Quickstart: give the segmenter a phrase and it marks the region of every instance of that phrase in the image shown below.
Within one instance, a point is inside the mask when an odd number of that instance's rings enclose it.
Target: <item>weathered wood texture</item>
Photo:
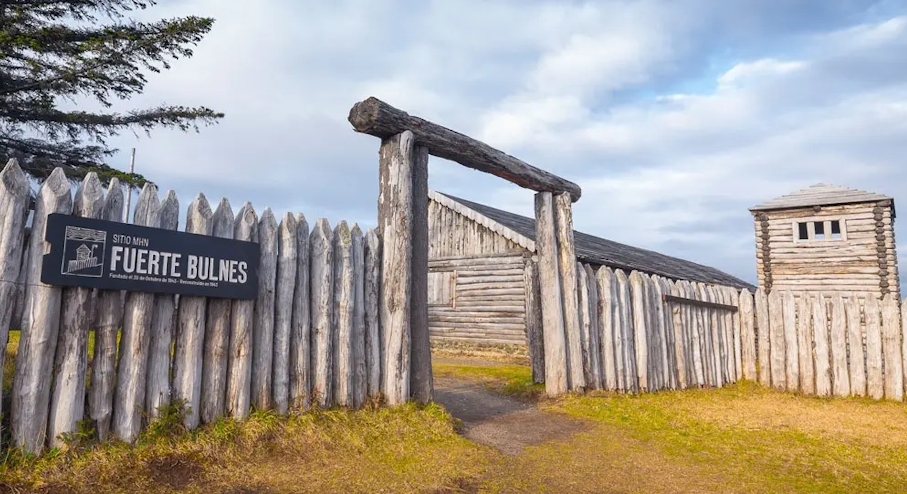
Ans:
[[[242,420],[248,417],[251,405],[251,384],[254,317],[254,300],[236,300],[231,307],[229,350],[227,364],[227,384],[225,400],[226,414],[238,420]],[[257,243],[259,239],[258,232],[259,219],[251,204],[246,202],[236,215],[233,226],[233,239]]]
[[[203,344],[202,373],[200,404],[200,418],[202,423],[212,423],[226,414],[226,397],[229,347],[232,309],[232,299],[209,299],[207,303]],[[222,198],[211,218],[211,235],[215,237],[233,239],[235,217],[231,206],[227,198]]]
[[[154,311],[154,294],[129,292],[126,296],[123,325],[118,354],[118,360],[111,434],[123,441],[131,442],[135,440],[142,429],[147,377],[147,369],[151,329]],[[141,226],[160,227],[160,205],[155,185],[146,184],[139,196],[133,216],[133,223]]]
[[[150,420],[158,418],[162,409],[170,405],[172,396],[171,383],[172,354],[176,325],[176,297],[170,294],[156,294],[154,298],[154,312],[152,316],[146,391],[146,412]],[[175,192],[170,190],[160,206],[160,229],[174,230],[178,229],[179,211],[179,203]],[[112,292],[107,307],[117,302],[114,298],[119,296],[119,292]],[[108,326],[113,329],[114,335],[118,327]]]
[[[544,383],[544,355],[540,288],[539,281],[537,261],[528,260],[524,266],[525,300],[526,336],[527,340],[533,383]]]
[[[60,447],[64,445],[64,435],[77,431],[78,422],[82,420],[85,407],[86,385],[85,381],[88,362],[88,335],[91,324],[91,301],[92,289],[80,287],[67,287],[63,289],[60,328],[55,357],[48,426],[48,438],[50,447]],[[90,172],[83,180],[76,193],[73,205],[73,215],[86,218],[99,218],[103,212],[104,200],[104,190],[96,174]]]
[[[562,290],[558,260],[558,253],[553,195],[549,192],[540,192],[535,195],[535,212],[537,224],[537,232],[536,245],[539,259],[538,264],[545,359],[545,379],[546,393],[550,396],[557,396],[567,391],[569,386],[566,339],[564,328],[564,312]]]
[[[900,298],[892,202],[886,199],[873,200],[871,196],[866,196],[867,201],[853,204],[825,204],[814,207],[805,203],[797,208],[781,210],[755,211],[758,287],[796,292],[809,291],[847,296],[853,293],[873,293],[880,296],[890,292]],[[827,234],[824,239],[799,240],[799,223],[804,223],[811,234],[815,229],[815,223],[819,222],[830,228],[831,221],[839,221],[841,235],[834,239]]]
[[[281,219],[278,228],[278,244],[274,307],[275,311],[274,324],[273,350],[272,403],[277,414],[286,414],[290,406],[290,378],[291,340],[293,332],[293,311],[297,277],[299,248],[296,217],[291,213],[286,213]]]
[[[583,370],[583,361],[582,342],[576,289],[577,285],[576,258],[572,211],[572,207],[569,195],[564,193],[554,195],[554,209],[555,229],[557,248],[557,257],[560,279],[564,321],[564,330],[566,341],[568,376],[568,385],[570,390],[580,390],[586,387],[585,376]]]
[[[444,127],[408,114],[374,97],[357,103],[351,108],[348,119],[356,131],[369,134],[384,139],[406,132],[411,132],[416,143],[427,148],[432,155],[457,162],[464,166],[498,176],[522,187],[541,192],[568,192],[574,202],[580,198],[581,190],[578,185],[526,163],[467,136]]]
[[[62,170],[57,168],[42,185],[35,200],[35,208],[29,245],[28,261],[26,265],[28,282],[13,384],[11,410],[11,426],[12,444],[29,453],[38,453],[44,446],[46,437],[52,372],[59,331],[62,288],[40,284],[41,265],[47,245],[44,239],[47,215],[55,213],[70,214],[73,206],[70,185]]]
[[[364,406],[370,398],[379,398],[385,388],[395,392],[397,404],[410,400],[410,343],[399,325],[389,339],[381,326],[381,311],[407,317],[412,312],[397,310],[409,292],[399,292],[390,304],[383,301],[382,262],[399,272],[385,256],[379,233],[340,222],[335,236],[324,218],[311,231],[303,215],[284,214],[280,226],[268,208],[259,218],[248,202],[234,216],[228,200],[223,199],[213,213],[202,193],[188,208],[186,232],[260,244],[259,295],[254,301],[112,291],[93,292],[88,288],[47,286],[39,283],[41,262],[48,247],[43,237],[48,214],[59,213],[116,221],[123,220],[123,186],[115,179],[106,193],[95,174],[88,174],[72,200],[71,184],[59,169],[44,182],[36,199],[35,236],[27,236],[28,179],[14,162],[0,172],[0,295],[5,295],[0,336],[6,337],[15,306],[16,286],[26,280],[21,340],[13,379],[10,437],[27,452],[39,453],[48,446],[63,446],[65,434],[76,432],[85,413],[93,421],[98,439],[132,441],[175,400],[182,404],[187,430],[228,416],[240,421],[248,417],[253,407],[281,414],[317,407]],[[161,203],[155,185],[147,184],[140,194],[133,217],[135,225],[174,230],[178,227],[179,203],[172,190]],[[474,298],[479,284],[465,276],[463,290],[465,299]],[[390,348],[394,375],[383,374],[381,362]],[[94,357],[89,363],[88,336],[93,327],[96,332]],[[520,255],[509,268],[522,277],[525,259]],[[388,210],[386,229],[396,230],[396,210]],[[396,179],[409,175],[396,163],[392,163]],[[409,247],[409,237],[398,237],[396,247]],[[462,316],[474,318],[478,307]],[[431,399],[430,382],[424,399]]]
[[[185,426],[190,430],[196,428],[201,420],[201,412],[202,376],[206,327],[207,301],[206,297],[180,296],[178,310],[178,324],[174,352],[173,375],[173,399],[182,401],[187,408],[183,421]],[[185,232],[201,235],[211,235],[214,224],[213,212],[207,199],[202,193],[188,207]]]
[[[24,253],[25,230],[26,216],[30,199],[30,188],[28,180],[15,159],[11,159],[0,173],[0,212],[4,213],[0,217],[0,302],[0,344],[4,350],[7,346],[9,333],[14,317],[14,309],[18,300],[20,272],[22,271],[22,260]],[[0,355],[0,368],[4,368],[6,352],[2,351]],[[18,330],[21,317],[15,326]],[[1,407],[0,414],[4,414]]]
[[[411,296],[412,280],[413,200],[412,178],[414,155],[414,134],[409,130],[403,129],[398,133],[392,133],[383,137],[379,153],[379,182],[378,227],[383,241],[382,256],[381,285],[382,289],[380,317],[384,350],[382,365],[384,374],[383,393],[388,404],[397,405],[407,400],[410,395]]]
[[[420,403],[428,403],[432,398],[433,379],[431,361],[431,348],[429,326],[428,299],[429,228],[428,211],[429,200],[428,193],[428,169],[429,149],[424,146],[414,146],[411,175],[412,185],[412,202],[411,287],[411,315],[410,319],[411,329],[410,393],[413,400]],[[360,283],[359,278],[355,278],[356,283]]]
[[[881,297],[876,292],[854,292],[845,296],[836,291],[823,292],[774,290],[769,298],[769,311],[774,300],[795,301],[784,304],[781,318],[758,317],[761,289],[756,294],[758,337],[757,346],[757,364],[761,383],[764,375],[771,375],[771,385],[781,390],[794,391],[809,395],[845,397],[850,396],[866,396],[876,399],[903,401],[905,360],[903,350],[904,340],[902,323],[903,315],[894,293]],[[787,336],[788,328],[792,323],[795,329],[795,346]],[[797,380],[790,378],[791,364],[797,365]],[[768,342],[761,342],[763,333],[780,337],[770,337]],[[748,350],[744,337],[742,350],[744,357]],[[794,307],[794,316],[788,316],[790,306]],[[761,349],[764,344],[771,345],[770,351]],[[783,331],[776,331],[779,324]]]
[[[259,279],[259,293],[255,304],[253,334],[253,354],[251,384],[251,394],[252,406],[259,410],[269,409],[272,405],[272,372],[274,345],[275,303],[278,257],[278,223],[270,208],[265,208],[259,220],[258,239],[260,250]]]

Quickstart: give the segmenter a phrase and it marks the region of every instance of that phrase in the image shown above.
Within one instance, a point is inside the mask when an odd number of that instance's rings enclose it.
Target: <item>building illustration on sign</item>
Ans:
[[[104,256],[107,236],[106,231],[71,226],[67,226],[65,231],[63,263],[61,273],[65,275],[85,277],[103,277]]]

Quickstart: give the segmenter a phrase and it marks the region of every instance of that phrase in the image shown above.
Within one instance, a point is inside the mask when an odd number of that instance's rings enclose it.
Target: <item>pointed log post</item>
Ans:
[[[235,300],[231,308],[231,317],[226,400],[226,413],[237,420],[244,420],[249,416],[251,404],[251,380],[254,316],[255,300]],[[246,202],[235,217],[233,228],[233,239],[257,243],[259,239],[258,229],[259,219],[251,203]]]
[[[431,401],[433,394],[433,381],[431,361],[431,348],[428,319],[428,269],[429,245],[428,222],[428,169],[429,149],[423,146],[414,146],[412,166],[412,242],[411,267],[412,271],[411,304],[411,349],[410,392],[413,400],[423,404]]]
[[[46,438],[50,396],[51,377],[59,331],[62,293],[62,288],[42,284],[40,280],[43,258],[48,246],[45,240],[45,231],[47,216],[54,213],[70,214],[72,210],[72,200],[70,183],[61,168],[57,168],[42,185],[35,200],[35,206],[27,267],[29,284],[26,290],[25,307],[20,334],[20,341],[16,359],[11,411],[12,444],[33,455],[41,452]]]
[[[756,357],[754,301],[753,294],[746,289],[742,289],[739,294],[738,313],[740,324],[741,360],[742,377],[747,380],[756,381],[757,377],[756,370]]]
[[[796,302],[792,292],[786,290],[782,295],[783,322],[785,356],[785,378],[788,391],[797,391],[800,380],[799,373],[799,354],[795,311],[796,309]]]
[[[88,361],[88,335],[91,324],[91,288],[75,287],[65,287],[62,293],[61,324],[55,358],[48,427],[48,446],[52,448],[64,446],[62,434],[72,433],[77,430],[79,421],[83,419],[85,407],[86,385],[85,379]],[[73,216],[96,219],[101,216],[104,204],[104,190],[96,174],[92,172],[86,175],[76,193],[73,206]]]
[[[769,319],[768,301],[765,293],[762,288],[758,288],[754,295],[754,300],[757,332],[757,350],[758,372],[758,380],[761,385],[766,387],[771,385],[770,344],[770,335],[771,331]]]
[[[634,270],[627,279],[630,290],[632,307],[632,322],[634,341],[635,359],[636,367],[630,369],[630,373],[638,380],[640,392],[645,392],[649,390],[650,386],[648,372],[648,362],[649,358],[647,337],[648,333],[647,325],[648,321],[645,303],[645,285],[641,274]]]
[[[172,392],[170,379],[172,359],[172,354],[176,325],[176,296],[171,294],[154,294],[154,312],[152,318],[146,392],[146,403],[145,410],[150,421],[159,418],[162,409],[170,405]],[[179,202],[175,191],[170,190],[160,205],[160,228],[168,230],[177,230],[179,219]]]
[[[173,400],[184,400],[187,410],[183,421],[186,428],[193,431],[200,424],[201,392],[207,301],[206,297],[188,296],[180,296],[178,310],[178,327],[174,353],[173,378]],[[204,194],[199,193],[195,200],[188,207],[185,232],[201,235],[211,235],[213,224],[213,212]]]
[[[614,271],[617,284],[617,296],[618,308],[616,321],[619,321],[619,327],[615,328],[615,335],[619,383],[619,390],[630,392],[639,392],[639,382],[636,368],[637,366],[636,359],[632,296],[630,289],[629,279],[623,270],[618,269]]]
[[[317,220],[310,236],[310,259],[311,263],[310,274],[311,306],[312,355],[312,402],[322,408],[330,407],[333,403],[333,395],[331,371],[333,366],[332,357],[332,341],[334,268],[333,234],[326,219],[321,218]]]
[[[884,382],[882,365],[883,359],[880,306],[877,296],[873,294],[867,294],[864,307],[866,336],[866,362],[867,384],[867,395],[878,401],[884,397]]]
[[[884,296],[881,305],[882,327],[882,343],[884,367],[884,378],[885,398],[890,400],[903,401],[903,375],[901,331],[901,323],[900,310],[898,306],[899,300],[891,292]]]
[[[273,354],[272,398],[274,410],[281,415],[288,413],[290,402],[290,369],[291,337],[293,330],[293,306],[297,276],[298,262],[298,244],[296,219],[292,213],[286,213],[280,222],[278,229],[278,254],[275,291],[275,308]]]
[[[290,379],[289,383],[290,401],[290,409],[297,411],[301,411],[309,409],[311,405],[311,344],[310,289],[309,278],[310,274],[309,253],[309,225],[304,215],[300,212],[296,217],[296,244],[297,260],[293,307],[292,330],[290,340]]]
[[[847,319],[848,337],[850,354],[849,363],[850,388],[851,396],[866,396],[867,385],[866,378],[865,355],[863,344],[863,333],[861,321],[862,316],[861,312],[862,310],[860,300],[856,296],[850,295],[845,302],[845,311]]]
[[[91,386],[89,388],[89,416],[94,423],[97,438],[102,441],[107,440],[110,431],[113,407],[113,398],[116,374],[117,336],[123,322],[122,292],[118,290],[103,290],[98,293],[96,301],[97,317],[95,328],[94,354],[92,362]],[[124,202],[123,188],[118,179],[114,178],[109,183],[101,219],[120,222],[123,218]]]
[[[616,389],[616,383],[614,323],[614,300],[616,284],[612,271],[607,266],[601,266],[595,276],[598,295],[597,311],[598,328],[594,328],[599,334],[601,344],[600,349],[600,355],[603,386],[605,390],[612,391]]]
[[[812,303],[813,313],[813,334],[815,349],[816,393],[820,396],[830,396],[832,391],[829,343],[828,319],[825,298],[821,293],[817,293]],[[795,389],[796,385],[789,382],[790,387]]]
[[[259,281],[259,292],[255,306],[255,320],[253,335],[252,390],[252,405],[258,410],[267,410],[273,406],[271,398],[272,372],[274,344],[275,301],[277,267],[278,259],[278,225],[271,208],[265,208],[261,216],[258,229],[260,250]]]
[[[381,392],[382,374],[381,364],[382,360],[382,337],[379,324],[380,315],[381,251],[381,241],[376,231],[371,229],[366,233],[365,244],[365,273],[364,277],[365,317],[365,340],[367,387],[367,395],[373,398],[378,396]]]
[[[393,406],[406,402],[410,395],[411,311],[413,216],[413,202],[412,179],[414,156],[414,134],[409,130],[383,139],[379,152],[379,187],[378,224],[383,241],[382,252],[382,271],[380,324],[382,328],[384,354],[382,367],[384,371],[383,393],[388,404]]]
[[[224,416],[226,408],[226,397],[229,343],[233,299],[208,299],[206,310],[206,323],[203,341],[202,371],[200,403],[200,415],[201,423],[211,423]],[[218,238],[233,239],[235,218],[230,203],[226,198],[222,198],[211,218],[211,235]]]
[[[116,438],[131,443],[136,439],[142,428],[142,416],[144,412],[148,357],[155,296],[151,293],[129,292],[126,296],[123,327],[119,347],[112,427],[111,432]],[[160,226],[160,206],[156,186],[147,183],[138,197],[133,218],[133,224],[155,228]]]
[[[531,259],[527,259],[524,270],[525,298],[526,335],[533,383],[543,383],[545,371],[541,306],[537,261]]]
[[[352,405],[352,384],[353,374],[351,353],[352,349],[354,309],[354,285],[352,259],[352,241],[350,229],[346,221],[341,221],[335,228],[333,234],[334,265],[333,322],[332,334],[334,391],[334,401],[338,406],[347,407]]]
[[[538,264],[545,357],[545,378],[546,394],[553,397],[568,392],[568,374],[562,298],[562,291],[560,278],[553,198],[551,192],[542,192],[535,195],[536,235],[536,246],[539,258]]]
[[[576,292],[577,281],[575,248],[572,211],[572,201],[569,193],[559,193],[554,198],[554,214],[557,240],[558,260],[560,276],[566,346],[569,383],[569,390],[583,390],[586,385],[582,362],[582,348]]]
[[[797,327],[798,337],[798,348],[800,352],[799,364],[800,388],[803,393],[809,395],[815,395],[816,391],[815,362],[813,355],[814,340],[812,326],[812,304],[811,297],[806,294],[800,294],[798,305],[798,323]]]
[[[843,298],[840,294],[834,294],[832,298],[832,306],[830,339],[831,343],[830,347],[832,363],[832,382],[834,396],[843,397],[850,395],[850,380],[848,372],[846,335],[847,331],[847,321]],[[895,335],[899,352],[900,346],[900,327]],[[897,305],[893,308],[897,311]],[[899,327],[899,319],[897,323]]]
[[[690,380],[690,363],[688,347],[689,343],[686,332],[687,324],[684,315],[684,310],[681,304],[674,303],[666,306],[666,310],[668,310],[672,319],[672,323],[674,342],[674,346],[673,350],[677,367],[677,382],[679,389],[684,390],[689,386]],[[679,283],[665,280],[667,290],[665,293],[677,297],[681,297],[681,290]]]
[[[14,314],[14,308],[20,288],[17,284],[22,272],[22,262],[24,251],[26,215],[30,199],[30,188],[28,180],[15,159],[10,159],[0,174],[0,209],[3,213],[0,217],[0,298],[3,302],[0,309],[0,348],[7,348],[9,331]],[[0,368],[4,368],[6,352],[0,350]],[[0,417],[4,413],[0,407]]]
[[[352,406],[357,409],[364,404],[367,398],[367,393],[365,353],[365,296],[364,287],[365,252],[364,239],[361,228],[355,223],[351,231],[351,256],[353,284],[353,308],[351,362],[352,377],[351,382]],[[427,365],[430,367],[430,360]]]
[[[776,290],[770,293],[768,297],[769,323],[769,329],[770,364],[771,384],[775,389],[782,390],[787,390],[786,371],[785,343],[783,309],[783,293]],[[825,313],[823,304],[822,309],[822,314]],[[824,328],[824,319],[821,320]]]

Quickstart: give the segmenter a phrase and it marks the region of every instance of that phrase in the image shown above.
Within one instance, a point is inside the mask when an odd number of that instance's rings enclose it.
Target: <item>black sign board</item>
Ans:
[[[227,239],[135,225],[59,214],[50,214],[47,221],[45,240],[51,244],[50,253],[44,256],[40,281],[47,285],[85,287],[110,290],[121,290],[236,299],[253,299],[257,297],[260,251],[258,243]]]

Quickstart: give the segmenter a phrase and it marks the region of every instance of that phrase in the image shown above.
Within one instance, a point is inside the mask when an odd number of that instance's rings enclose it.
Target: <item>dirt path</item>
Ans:
[[[436,377],[434,382],[435,388],[435,401],[445,407],[451,415],[463,422],[462,434],[470,440],[493,447],[506,454],[517,455],[527,446],[566,438],[591,426],[587,423],[558,414],[542,411],[532,403],[511,398],[487,389],[483,383],[465,379],[456,379],[445,377]]]

